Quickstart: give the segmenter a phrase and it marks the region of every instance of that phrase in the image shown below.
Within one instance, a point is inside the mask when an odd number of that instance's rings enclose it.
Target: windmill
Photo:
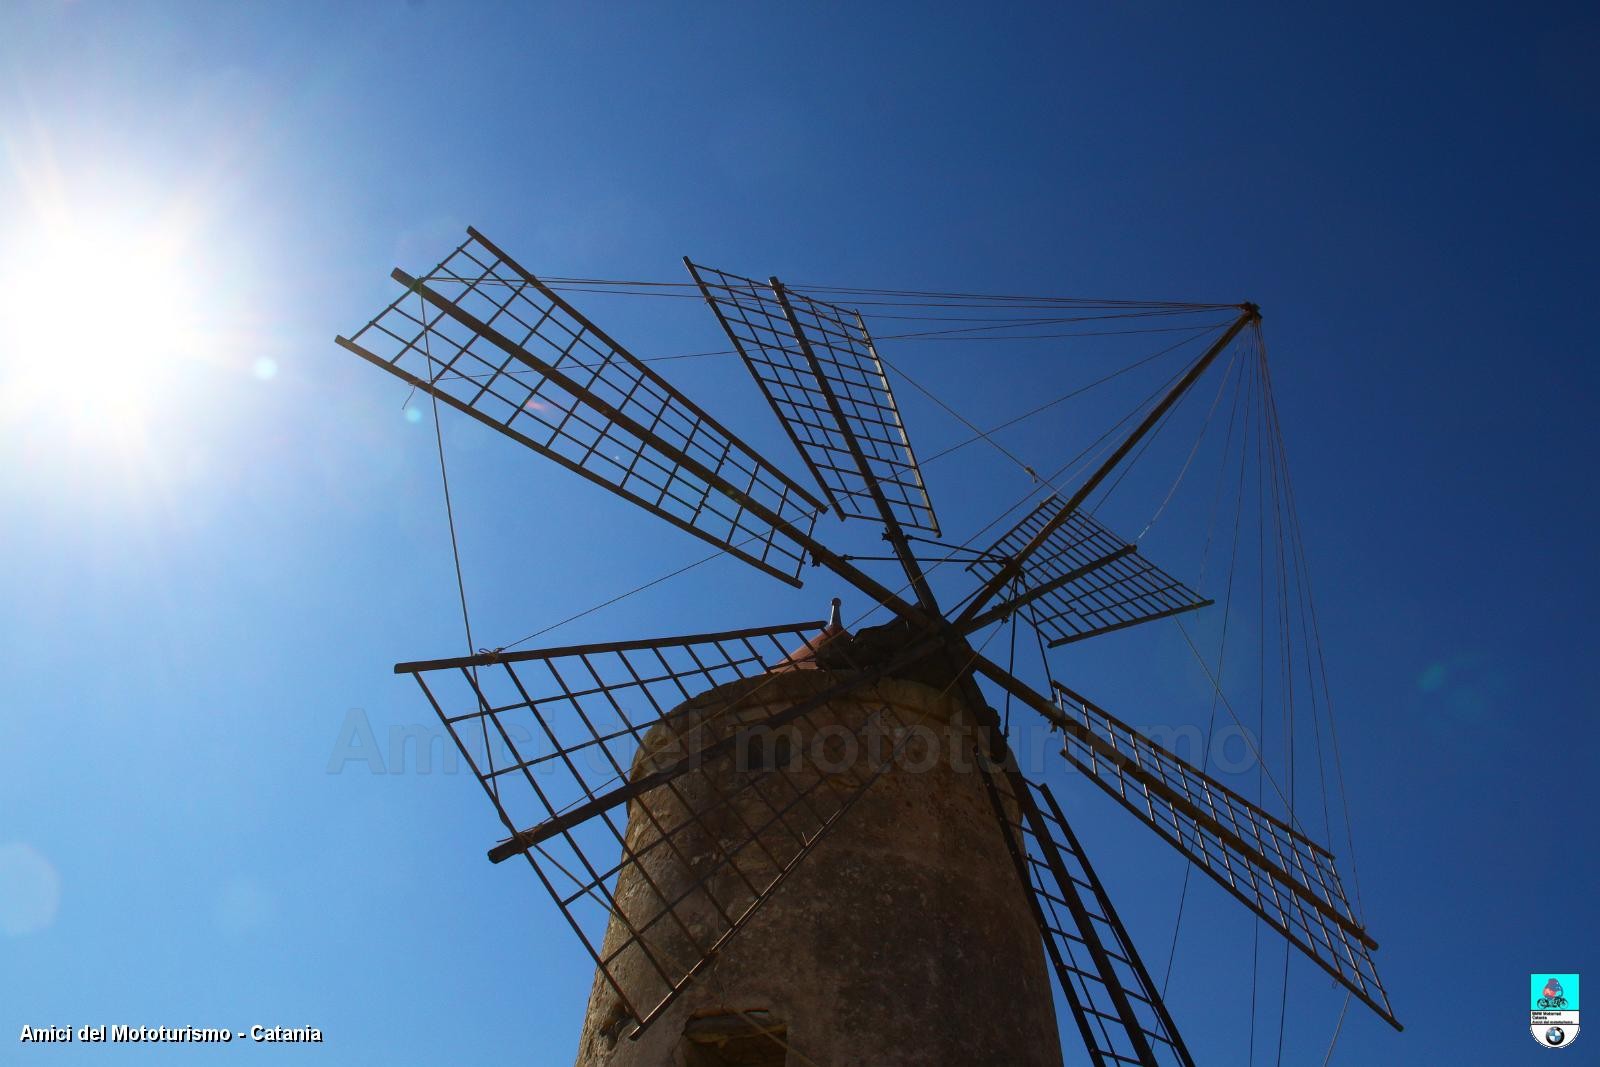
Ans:
[[[1055,796],[1020,770],[980,682],[1033,711],[1061,735],[1064,758],[1364,1004],[1399,1028],[1372,961],[1376,945],[1351,907],[1334,856],[1290,819],[1278,818],[1059,681],[1042,693],[973,646],[970,638],[1006,620],[1021,619],[1053,647],[1205,607],[1209,602],[1098,522],[1083,506],[1229,347],[1260,321],[1255,305],[1207,305],[1228,314],[1225,326],[1070,492],[1052,493],[966,564],[976,585],[954,611],[942,607],[915,545],[939,542],[940,526],[881,360],[861,316],[772,278],[762,282],[684,260],[692,278],[810,472],[811,486],[786,475],[476,230],[425,277],[393,271],[404,293],[341,346],[433,397],[752,567],[796,587],[807,565],[827,568],[892,619],[851,634],[838,617],[775,626],[402,663],[458,745],[507,831],[489,859],[525,858],[597,964],[581,1063],[808,1063],[797,1022],[748,1005],[717,1017],[704,1007],[729,1002],[725,987],[690,1012],[683,1005],[724,970],[756,980],[786,965],[758,932],[764,913],[782,917],[785,898],[861,820],[909,820],[958,792],[965,861],[958,876],[978,899],[935,918],[957,925],[998,919],[993,986],[948,1010],[1000,1042],[1029,1014],[1053,1019],[1050,995],[1035,979],[1054,980],[1092,1063],[1192,1064],[1191,1054]],[[886,583],[816,536],[823,513],[881,525],[899,575]],[[958,782],[953,754],[922,779],[900,769],[930,708],[949,722],[972,760]],[[996,1055],[990,1062],[1061,1062],[1059,1037],[1053,1050]],[[806,745],[844,757],[822,768],[793,751]],[[1125,304],[1118,313],[1161,313],[1161,306]],[[876,799],[891,794],[904,801],[897,817]],[[752,937],[761,948],[729,964]],[[1013,942],[1020,921],[1032,944]],[[834,892],[814,878],[807,893]]]

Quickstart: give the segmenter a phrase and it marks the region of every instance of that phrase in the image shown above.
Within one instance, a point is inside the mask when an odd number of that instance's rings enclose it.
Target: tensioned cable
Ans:
[[[1266,780],[1273,788],[1279,799],[1285,803],[1288,813],[1288,820],[1297,831],[1309,837],[1309,833],[1288,801],[1286,792],[1273,775],[1266,771],[1263,753],[1242,724],[1217,679],[1212,676],[1208,665],[1180,618],[1175,621],[1190,650],[1205,672],[1209,682],[1235,723],[1240,726],[1242,736],[1265,776]]]
[[[1236,496],[1236,509],[1233,527],[1232,544],[1222,612],[1223,622],[1219,646],[1216,676],[1219,685],[1212,695],[1209,719],[1202,745],[1200,771],[1205,772],[1215,731],[1220,686],[1224,671],[1235,575],[1237,564],[1243,500],[1242,489],[1246,466],[1247,449],[1241,440],[1239,471],[1239,484],[1241,491]],[[1160,993],[1165,997],[1173,968],[1193,865],[1193,858],[1186,856],[1184,874],[1167,964]],[[1222,459],[1224,470],[1229,464],[1229,453],[1225,446]],[[1229,375],[1224,377],[1224,385],[1234,369],[1230,364]],[[1230,417],[1229,436],[1231,441],[1232,421]],[[1217,404],[1214,400],[1212,408],[1213,413]]]
[[[1163,514],[1181,485],[1207,435],[1218,405],[1234,373],[1235,366],[1239,361],[1239,354],[1236,350],[1223,374],[1211,406],[1190,450],[1166,495],[1134,540],[1135,544],[1140,543]]]
[[[1075,323],[1177,315],[1216,314],[1208,309],[1197,311],[1165,312],[1132,312],[1087,316],[1065,317],[1041,320],[1037,319],[1020,319],[1014,322],[980,326],[952,327],[948,329],[905,332],[888,336],[895,339],[916,339],[968,335],[1009,329],[1030,328],[1048,325],[1062,325]],[[863,312],[865,317],[872,317],[871,313]]]
[[[1266,675],[1266,567],[1264,466],[1261,461],[1259,433],[1256,450],[1256,482],[1258,621],[1258,724],[1257,737],[1265,741]],[[1260,969],[1260,939],[1261,917],[1256,915],[1252,928],[1252,971],[1250,1037],[1250,1062],[1253,1067],[1257,1019],[1257,999]],[[1262,754],[1252,745],[1256,760],[1257,772],[1257,807],[1264,807],[1264,781],[1269,779]]]
[[[1040,489],[1047,489],[1060,495],[1055,481],[1071,469],[1073,475],[1086,467],[1090,461],[1111,450],[1110,439],[1115,432],[1148,408],[1159,402],[1160,396],[1172,387],[1201,357],[1197,357],[1171,375],[1137,405],[1083,449],[1042,478],[1013,504],[987,523],[967,539],[969,543],[997,525],[1036,496]]]
[[[1139,462],[1168,425],[1174,421],[1178,412],[1190,398],[1191,393],[1185,393],[1161,418],[1141,442],[1133,454],[1122,464],[1113,480],[1099,492],[1097,500],[1087,509],[1092,513],[1103,507]],[[1223,374],[1218,388],[1217,399],[1219,399],[1227,382],[1227,374]],[[1238,356],[1236,350],[1230,359],[1229,370]],[[1206,423],[1209,424],[1211,416],[1208,412]],[[1215,410],[1216,400],[1214,400],[1211,411]],[[1171,491],[1176,492],[1176,482]],[[1144,536],[1142,532],[1136,542]],[[1202,438],[1205,431],[1202,426]],[[1179,480],[1183,477],[1180,471]]]
[[[1322,1063],[1322,1067],[1328,1067],[1337,1041],[1339,1037],[1352,994],[1348,990]]]
[[[1044,307],[1111,308],[1183,311],[1218,310],[1237,307],[1237,303],[1219,303],[1116,299],[1052,296],[1015,295],[887,289],[855,289],[798,282],[794,287],[806,292],[823,292],[844,295],[882,296],[901,299],[901,303],[947,307],[961,307],[965,301],[979,301],[978,306],[994,306],[1038,305]]]
[[[934,396],[897,366],[884,359],[880,353],[878,358],[898,375],[933,399],[974,432],[973,436],[930,455],[921,462],[923,466],[978,441],[982,440],[1001,448],[990,438],[997,433],[1117,378],[1199,339],[1207,332],[1214,331],[1216,326],[1192,327],[1193,336],[1143,357],[1135,362],[1061,395],[986,430],[980,429]],[[1033,478],[1038,476],[1024,463],[1023,467]]]
[[[1086,318],[1121,317],[1145,317],[1192,314],[1234,308],[1233,304],[1162,301],[1113,300],[1105,299],[860,288],[791,283],[790,290],[809,296],[835,298],[843,296],[883,298],[851,300],[862,308],[878,307],[941,310],[991,309],[1013,311],[1059,311],[1064,309],[1105,311],[1109,315],[1066,318],[1057,321],[1082,321]],[[643,296],[679,299],[701,299],[694,283],[571,278],[547,275],[542,280],[554,290],[605,295]],[[957,316],[914,316],[929,321],[952,321]],[[889,316],[888,312],[862,311],[868,317]]]
[[[1280,1008],[1276,1064],[1281,1067],[1286,1027],[1286,1012],[1291,952],[1289,942],[1285,939],[1284,946],[1284,959],[1280,998]]]
[[[874,342],[907,340],[914,337],[920,341],[962,341],[977,342],[1008,341],[1041,341],[1088,337],[1120,336],[1152,333],[1193,332],[1196,336],[1221,327],[1209,323],[1204,325],[1149,329],[1085,331],[1003,337],[937,336],[931,333],[875,335]],[[509,370],[503,368],[495,371],[468,373],[452,370],[440,376],[440,380],[484,381],[502,375],[518,381],[532,375],[543,376],[543,372],[533,368]],[[640,363],[664,362],[737,355],[737,350],[732,348],[634,357]],[[604,363],[573,362],[561,365],[563,370],[592,370],[604,367]],[[1142,364],[1143,360],[1084,387],[1084,391]],[[407,407],[415,390],[413,386],[400,407]],[[1076,393],[1058,399],[1055,404]],[[1167,349],[1148,358],[1165,353]]]
[[[533,632],[523,637],[497,648],[496,652],[509,650],[610,606],[661,583],[683,574],[728,553],[729,548],[720,548],[714,552],[617,595]],[[763,535],[755,534],[739,545],[758,539]]]
[[[1152,404],[1196,362],[1192,360],[1187,366],[1180,368],[1164,383],[1153,392],[1142,402],[1110,428],[1075,457],[1063,464],[1050,474],[1050,479],[1045,482],[1054,491],[1053,480],[1074,463],[1098,449],[1103,452],[1109,447],[1108,438],[1122,425],[1130,420]],[[1023,505],[1032,496],[1034,491],[1030,490],[1020,500],[987,524],[971,535],[956,548],[964,549],[989,529],[996,525],[1012,512]],[[884,605],[878,600],[848,623],[852,628],[864,619]],[[723,547],[703,559],[689,565],[673,573],[680,573],[698,566],[726,553],[729,548]],[[911,589],[911,583],[908,578],[895,592],[897,596],[906,594]],[[957,606],[957,610],[976,594],[977,589],[965,596]],[[932,565],[926,573],[930,575],[937,571],[944,563],[940,562]],[[612,599],[612,603],[631,595],[638,590],[634,590]],[[992,631],[982,644],[985,648],[989,642],[999,630]],[[665,579],[669,575],[648,583],[646,587]],[[614,774],[610,781],[620,781],[620,776]],[[1191,641],[1190,648],[1199,656]],[[746,541],[754,539],[760,535],[752,535]],[[531,637],[522,639],[518,643],[531,639]],[[543,632],[547,632],[551,627],[547,627]],[[1222,698],[1226,704],[1225,694]],[[604,786],[610,782],[600,783]],[[588,614],[588,611],[580,614]],[[576,799],[573,803],[577,803]]]
[[[1053,480],[1079,459],[1089,454],[1104,442],[1122,425],[1127,422],[1155,401],[1159,396],[1185,373],[1188,366],[1180,369],[1140,404],[1121,419],[1075,457],[1060,466],[1045,480],[1045,484],[1054,490]],[[729,547],[722,547],[717,551],[676,571],[613,598],[606,603],[614,603],[646,588],[698,566],[726,553]],[[1034,490],[1030,490],[1016,503],[969,537],[957,547],[965,548],[980,536],[1022,505],[1033,495]],[[512,645],[502,646],[498,651],[521,644],[564,623],[560,622],[545,628],[519,640]],[[876,602],[852,622],[852,626],[882,606],[882,602]],[[589,614],[606,605],[599,605],[578,614],[574,618]],[[895,593],[904,594],[910,589],[909,579]],[[929,568],[929,575],[944,563],[940,562]],[[760,535],[752,535],[752,539]],[[1194,365],[1192,360],[1189,366]],[[970,593],[967,599],[972,598]]]
[[[997,628],[990,631],[964,666],[940,692],[941,696],[945,695],[962,677],[1001,630]],[[861,622],[885,604],[879,599],[863,612],[856,615],[844,626],[848,630],[853,629]],[[755,686],[741,694],[741,699],[746,700],[774,681],[780,675],[768,674]],[[609,775],[593,787],[599,789],[623,780],[624,775],[620,772]],[[735,710],[735,703],[712,715],[706,716],[705,721],[710,722]],[[904,595],[911,590],[912,583],[909,578],[892,592],[896,595]],[[557,814],[571,809],[583,802],[583,798],[576,798],[561,809]],[[690,566],[696,566],[725,553],[725,549]],[[927,574],[931,574],[944,563],[935,563],[928,569]]]
[[[890,311],[862,311],[863,317],[876,321],[893,321],[939,323],[1021,324],[1030,322],[1039,325],[1050,325],[1081,321],[1079,317],[1036,314],[1040,309],[1027,309],[1015,308],[1009,310],[1030,310],[1029,315],[1004,314],[990,315],[932,314],[900,314]],[[1170,327],[1152,327],[1117,332],[1141,333],[1169,331],[1187,328],[1180,326]]]
[[[1013,612],[1010,621],[1010,629],[1007,669],[1008,674],[1015,675],[1016,640],[1018,624],[1018,613]],[[1006,687],[1002,727],[1002,736],[1009,739],[1013,695],[1010,689]],[[1010,599],[1016,599],[1019,578],[1014,578],[1010,584]]]
[[[1094,510],[1104,507],[1111,497],[1152,446],[1163,430],[1175,420],[1178,412],[1192,394],[1186,393],[1162,417],[1141,442],[1134,454],[1123,463],[1116,476],[1099,495]],[[1238,359],[1237,349],[1231,357],[1227,370],[1222,376],[1218,384],[1218,390],[1194,446],[1196,450],[1209,426],[1213,414],[1226,386],[1234,361]],[[1164,500],[1151,520],[1135,539],[1135,545],[1139,542],[1167,504]],[[1168,494],[1168,501],[1177,488],[1187,470],[1187,462],[1179,473]]]
[[[680,575],[727,554],[730,549],[757,539],[760,535],[756,534],[733,546],[724,547],[679,568],[626,591],[598,604],[560,620],[509,643],[498,647],[496,651],[511,649],[643,591],[669,579]],[[1196,338],[1191,338],[1142,359],[1139,363],[1114,373],[1086,386],[1001,424],[996,430],[1012,425],[1041,412],[1051,406],[1103,383],[1135,367],[1192,342]],[[1179,378],[1186,368],[1182,368],[1132,412],[1115,424],[1090,445],[1090,449],[1107,438],[1120,426],[1128,421],[1157,396],[1165,387]],[[984,533],[1024,504],[1033,495],[1031,490],[1024,497],[964,541],[956,548],[965,548]],[[922,461],[924,467],[983,436],[981,431],[979,436],[935,454]],[[1037,479],[1047,484],[1085,454],[1088,449],[1052,472],[1048,479]],[[907,586],[898,591],[903,593]],[[814,513],[821,513],[819,508]]]
[[[1247,361],[1242,361],[1238,369],[1239,381],[1236,385],[1223,447],[1224,462],[1219,466],[1206,526],[1207,534],[1202,550],[1197,579],[1198,583],[1203,589],[1209,563],[1209,556],[1228,466],[1226,458],[1231,452],[1234,430],[1238,422],[1240,402],[1246,391],[1244,380],[1248,365]],[[1237,491],[1238,505],[1242,507],[1243,491],[1241,486]],[[1252,374],[1249,388],[1254,389],[1254,375]],[[1241,465],[1246,460],[1241,451]],[[1241,448],[1246,447],[1241,437]]]
[[[1093,442],[1073,459],[1068,461],[1051,474],[1051,479],[1056,477],[1079,459],[1087,455],[1114,433],[1117,428],[1131,419],[1147,407],[1155,402],[1158,397],[1184,374],[1200,357],[1196,357],[1196,361],[1192,361],[1185,367],[1181,368],[1142,402]],[[959,545],[955,546],[957,550],[965,549],[980,536],[1026,502],[1034,494],[1032,489],[1017,502],[970,536]],[[732,546],[724,546],[706,557],[679,569],[674,575],[689,570],[727,553]],[[875,602],[865,611],[854,617],[848,625],[853,627],[884,605],[880,600]],[[911,588],[912,582],[908,578],[893,592],[897,595],[905,595]],[[931,565],[925,574],[930,575],[936,572],[946,562],[942,561]],[[614,598],[607,603],[613,603],[632,595],[640,589],[634,589]],[[986,647],[989,642],[999,630],[991,631],[979,648]],[[958,607],[964,604],[977,594],[978,590],[975,590],[962,599]],[[667,575],[647,583],[641,589],[658,583],[673,575]],[[620,775],[613,775],[605,782],[601,782],[601,786],[607,785],[614,781],[620,781]],[[760,534],[751,534],[742,544],[758,538]],[[531,636],[519,640],[513,644],[520,644],[533,638]],[[598,606],[579,614],[588,614],[600,608]],[[548,632],[553,626],[536,632],[535,637],[539,633]],[[496,650],[501,651],[512,646],[508,645]],[[573,800],[574,805],[579,801]],[[559,623],[553,625],[563,625]]]
[[[447,468],[437,392],[430,390],[434,426],[436,433],[436,445],[445,507],[468,655],[473,655],[476,651],[472,633],[468,600],[465,587]],[[426,325],[428,321],[428,309],[419,292],[420,318],[426,327],[423,332],[424,354],[428,365],[430,382],[434,381],[434,369],[436,362],[432,356]],[[486,723],[480,715],[487,764],[493,773],[493,757]],[[491,773],[494,795],[498,799],[498,779]],[[476,668],[472,668],[474,689],[481,694],[479,689]]]
[[[978,343],[1009,341],[1037,341],[1092,337],[1127,336],[1160,333],[1200,333],[1222,329],[1216,322],[1197,325],[1151,329],[1082,331],[1007,337],[988,337],[938,336],[939,332],[915,334],[878,334],[873,336],[874,342],[910,340],[927,341],[968,341]],[[642,363],[663,362],[738,355],[737,350],[730,348],[632,357]],[[524,369],[468,373],[452,370],[440,378],[478,381],[493,377],[498,374],[517,379],[542,372],[528,368]],[[603,368],[604,363],[562,363],[562,370]]]
[[[1311,653],[1312,649],[1305,603],[1307,584],[1302,575],[1299,552],[1296,544],[1291,520],[1289,527],[1289,551],[1294,585],[1292,603],[1298,610],[1301,640],[1305,646],[1306,654],[1303,658],[1307,685],[1307,697],[1310,702],[1320,795],[1327,839],[1331,841],[1333,830],[1328,805],[1326,774],[1321,735],[1320,708]],[[1283,483],[1283,508],[1288,512],[1288,477],[1287,460],[1280,429],[1275,423],[1273,401],[1269,388],[1266,393],[1267,425],[1273,434],[1270,444],[1275,476]],[[1260,354],[1263,377],[1271,384],[1263,349]]]
[[[663,576],[643,585],[611,599],[607,604],[610,604],[626,598],[643,589],[694,568],[719,557],[727,553],[733,547],[737,545],[727,545],[719,548],[716,552],[712,553],[705,557],[675,571],[670,574]],[[1021,503],[1026,501],[1026,495],[1023,500],[996,519],[970,536],[960,544],[953,547],[958,551],[965,549],[979,536],[996,523],[1012,510],[1021,505]],[[883,600],[877,600],[868,608],[863,612],[854,617],[847,625],[852,628],[884,605]],[[498,652],[530,640],[535,636],[549,631],[557,626],[564,625],[564,622],[560,622],[540,630],[529,636],[518,640],[510,645],[502,646],[493,651]],[[908,578],[896,589],[892,591],[896,595],[904,595],[910,591],[912,586],[912,581]],[[933,563],[925,573],[930,575],[937,571],[939,567],[943,566],[954,556],[950,556],[943,560]],[[599,609],[606,605],[598,605],[580,613],[572,618],[581,617]],[[980,647],[980,653],[982,648],[986,647],[989,642],[999,630],[992,630]],[[621,775],[612,775],[610,778],[599,784],[602,786],[607,785],[614,781],[621,781]],[[743,541],[735,544],[741,545],[759,538],[761,534],[752,534]],[[1146,405],[1142,404],[1122,420],[1119,420],[1118,426],[1144,407]],[[1181,369],[1168,381],[1174,381],[1185,371]],[[1152,398],[1148,398],[1146,403],[1149,403],[1155,395],[1159,395],[1159,388],[1156,394],[1152,394]],[[576,799],[567,807],[569,808],[580,802]],[[1107,431],[1107,434],[1101,436],[1103,440],[1112,431]],[[974,592],[962,601],[969,599],[976,593]],[[820,507],[813,512],[813,514],[821,511]],[[762,686],[758,685],[757,690]],[[762,685],[767,684],[763,681]]]
[[[1022,304],[1037,304],[1048,307],[1091,307],[1169,309],[1219,309],[1237,306],[1232,304],[1216,303],[983,293],[949,291],[835,286],[812,283],[792,283],[787,286],[794,291],[898,298],[905,302],[921,302],[939,306],[953,306],[951,302],[976,300],[982,302],[979,306]],[[600,286],[621,289],[695,290],[697,286],[692,282],[547,276],[543,280],[554,289],[582,286]]]
[[[875,341],[891,341],[914,340],[918,342],[967,342],[987,344],[1044,341],[1088,337],[1103,337],[1186,332],[1192,330],[1220,330],[1228,324],[1211,322],[1197,326],[1187,326],[1152,329],[1073,331],[1004,336],[946,336],[944,330],[919,334],[885,334],[875,335]]]
[[[1286,705],[1285,754],[1286,760],[1285,777],[1288,788],[1288,811],[1291,822],[1298,822],[1296,808],[1295,715],[1294,701],[1292,633],[1289,620],[1288,595],[1282,505],[1276,469],[1274,465],[1270,482],[1273,498],[1274,544],[1277,567],[1278,613],[1281,661],[1280,682]],[[1281,1067],[1286,1030],[1287,1003],[1291,954],[1289,942],[1285,940],[1281,983],[1276,1064]],[[1265,407],[1266,381],[1263,385],[1263,420],[1267,419]]]
[[[1305,553],[1302,528],[1292,484],[1288,477],[1286,448],[1283,444],[1281,422],[1278,417],[1275,395],[1269,393],[1276,435],[1280,450],[1285,456],[1284,467],[1289,514],[1306,601],[1311,617],[1313,644],[1317,659],[1328,717],[1330,736],[1334,755],[1335,773],[1343,810],[1347,843],[1356,898],[1357,915],[1365,921],[1358,866],[1349,809],[1349,796],[1344,780],[1331,688],[1328,682],[1325,653],[1322,641],[1308,562]],[[1263,366],[1267,368],[1264,337],[1261,342]]]
[[[1039,477],[1032,467],[994,439],[990,433],[981,429],[934,394],[879,353],[878,358],[885,365],[948,413],[957,419],[980,438],[987,442],[1036,481]]]

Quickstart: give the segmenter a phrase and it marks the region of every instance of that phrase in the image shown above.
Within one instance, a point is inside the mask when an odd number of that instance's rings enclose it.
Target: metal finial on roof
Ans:
[[[829,629],[842,628],[841,615],[841,599],[838,597],[833,597],[830,603],[830,613],[827,625]]]

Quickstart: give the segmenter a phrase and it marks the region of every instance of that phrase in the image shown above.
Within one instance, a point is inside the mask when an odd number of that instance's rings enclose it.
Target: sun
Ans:
[[[182,242],[174,228],[130,223],[107,215],[36,218],[15,243],[8,240],[0,270],[0,349],[6,405],[12,417],[67,426],[84,436],[103,440],[125,438],[157,419],[185,364],[198,353],[200,308]]]

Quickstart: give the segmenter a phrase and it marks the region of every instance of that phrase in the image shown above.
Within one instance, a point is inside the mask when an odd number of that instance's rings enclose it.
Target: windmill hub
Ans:
[[[905,663],[896,664],[896,660],[914,652],[927,635],[902,618],[881,625],[864,628],[855,632],[840,632],[818,646],[814,658],[819,667],[832,671],[868,671],[885,668],[887,677],[917,682],[939,690],[947,690],[958,683],[971,659],[971,649],[963,639],[954,637]]]

